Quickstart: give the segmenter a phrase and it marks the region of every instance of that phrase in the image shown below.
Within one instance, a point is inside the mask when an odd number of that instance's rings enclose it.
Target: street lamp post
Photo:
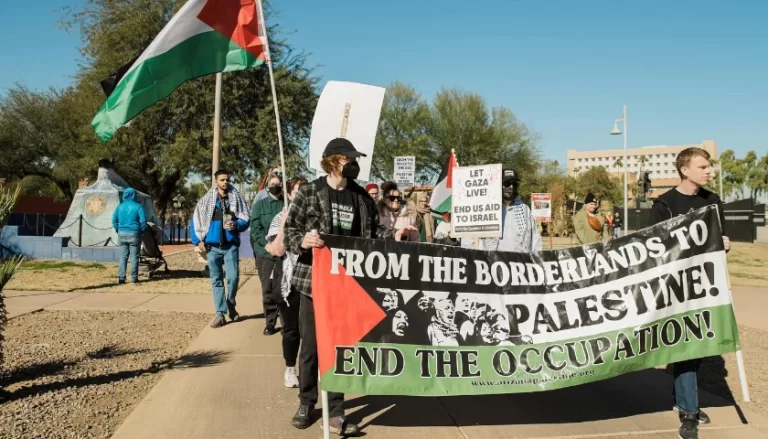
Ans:
[[[619,129],[618,125],[619,121],[623,123],[623,138],[624,156],[623,160],[624,176],[624,231],[625,236],[628,232],[628,192],[627,149],[627,107],[625,104],[623,107],[622,117],[615,120],[613,129],[610,134],[613,135],[618,135],[622,134],[622,130]]]

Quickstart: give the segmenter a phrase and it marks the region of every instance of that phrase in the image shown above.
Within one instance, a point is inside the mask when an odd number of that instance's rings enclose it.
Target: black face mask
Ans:
[[[270,186],[268,189],[269,193],[274,196],[278,196],[282,195],[282,187],[280,186]]]
[[[356,161],[352,161],[345,164],[342,169],[342,176],[346,178],[352,179],[356,179],[359,175],[360,171],[360,165]]]
[[[502,190],[502,196],[503,200],[508,201],[513,201],[516,195],[516,191],[515,188],[510,186],[511,187],[504,187]]]

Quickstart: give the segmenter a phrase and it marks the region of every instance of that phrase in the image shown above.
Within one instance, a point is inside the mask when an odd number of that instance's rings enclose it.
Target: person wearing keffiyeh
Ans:
[[[190,233],[193,243],[199,250],[201,255],[207,258],[216,312],[216,316],[211,324],[214,329],[225,325],[225,314],[228,313],[230,320],[235,322],[239,317],[236,308],[236,297],[239,281],[239,256],[240,234],[248,228],[250,215],[247,204],[241,195],[229,182],[229,174],[225,169],[216,170],[214,187],[199,200],[194,212]],[[224,268],[226,268],[227,292],[225,296],[224,280],[225,276]]]

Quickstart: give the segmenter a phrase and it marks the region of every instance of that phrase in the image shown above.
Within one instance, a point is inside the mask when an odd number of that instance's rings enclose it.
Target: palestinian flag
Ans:
[[[432,193],[430,200],[430,207],[432,211],[432,215],[437,219],[443,221],[447,221],[451,211],[452,183],[453,171],[458,165],[453,151],[451,151],[447,164],[442,170],[437,183]]]
[[[266,59],[265,47],[266,37],[262,29],[257,0],[189,0],[173,17],[147,48],[136,59],[117,70],[113,76],[101,82],[103,89],[109,93],[106,101],[99,110],[92,121],[92,125],[100,139],[106,143],[117,130],[145,109],[169,96],[176,88],[188,80],[216,73],[244,70],[262,64]]]

